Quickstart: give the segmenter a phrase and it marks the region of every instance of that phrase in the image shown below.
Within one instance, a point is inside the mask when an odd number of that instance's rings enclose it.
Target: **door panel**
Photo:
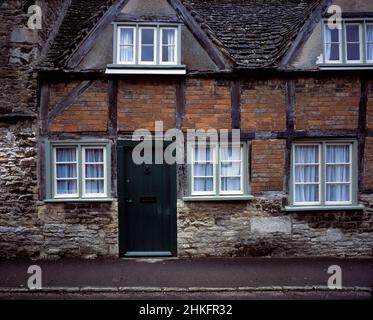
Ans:
[[[118,184],[119,216],[120,256],[169,256],[176,255],[176,174],[175,165],[159,164],[144,164],[138,165],[132,162],[132,155],[133,145],[128,145],[124,142],[118,142]]]

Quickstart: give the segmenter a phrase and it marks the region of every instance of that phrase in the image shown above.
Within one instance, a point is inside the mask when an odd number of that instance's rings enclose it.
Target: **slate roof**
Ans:
[[[190,13],[216,45],[234,61],[238,67],[247,68],[264,68],[275,67],[290,46],[311,13],[323,0],[180,0]],[[115,0],[72,0],[57,35],[41,65],[47,67],[63,67],[68,58]]]
[[[268,67],[274,66],[284,54],[312,12],[321,2],[320,0],[181,0],[185,7],[189,10],[196,20],[211,38],[216,40],[215,43],[226,49],[235,62],[240,66],[249,68]]]
[[[64,17],[57,34],[45,58],[40,64],[44,67],[54,67],[63,66],[66,61],[88,33],[95,25],[107,10],[116,0],[72,0],[70,5],[67,10]]]

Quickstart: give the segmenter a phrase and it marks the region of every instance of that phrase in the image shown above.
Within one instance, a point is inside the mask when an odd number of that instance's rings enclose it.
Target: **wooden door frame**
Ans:
[[[126,209],[124,191],[124,183],[119,183],[125,179],[124,161],[125,149],[132,149],[142,141],[122,140],[117,140],[117,168],[118,172],[117,179],[118,210],[118,236],[119,258],[126,258],[125,253],[127,248],[126,233],[126,221],[128,213]],[[171,165],[171,173],[169,177],[170,189],[176,191],[170,195],[171,205],[170,209],[171,213],[170,230],[170,251],[173,257],[177,257],[177,212],[176,203],[177,199],[176,182],[176,164]],[[155,253],[157,252],[150,252],[142,256],[148,257],[161,256]],[[163,146],[166,147],[173,142],[168,141],[163,141]],[[162,165],[169,165],[165,163]],[[153,144],[154,140],[152,140]]]

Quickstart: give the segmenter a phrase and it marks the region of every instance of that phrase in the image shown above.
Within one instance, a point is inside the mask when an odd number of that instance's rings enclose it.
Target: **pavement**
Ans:
[[[196,299],[373,299],[373,259],[299,258],[203,258],[197,259],[141,259],[91,260],[63,259],[56,261],[0,260],[0,299]],[[27,272],[30,265],[39,265],[42,271],[42,288],[29,290],[27,283],[30,276]],[[332,265],[340,266],[342,273],[342,289],[332,289],[328,288],[328,268]]]

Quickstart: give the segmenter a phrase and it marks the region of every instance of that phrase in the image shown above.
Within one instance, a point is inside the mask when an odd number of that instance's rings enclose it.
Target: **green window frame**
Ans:
[[[207,143],[203,143],[189,142],[187,145],[188,196],[182,198],[185,201],[203,201],[226,200],[248,200],[254,198],[250,193],[250,189],[248,171],[248,142],[242,142],[239,144],[240,150],[240,160],[226,160],[222,159],[222,154],[221,152],[222,148],[231,147],[237,147],[231,144],[213,142]],[[194,163],[199,163],[202,161],[195,161],[194,155],[195,148],[200,145],[207,147],[212,150],[212,159],[208,161],[213,167],[212,172],[212,176],[206,176],[206,179],[212,179],[212,190],[203,192],[195,191],[194,188],[194,179],[199,179],[200,177],[194,173]],[[235,162],[240,163],[240,190],[233,191],[224,191],[222,187],[222,179],[229,179],[230,177],[222,175],[222,164],[229,162]],[[239,178],[236,176],[232,178]]]
[[[367,35],[368,31],[368,26],[371,26],[373,23],[373,18],[344,18],[341,23],[341,29],[339,29],[339,60],[328,60],[326,53],[326,34],[328,27],[328,21],[326,18],[323,22],[322,28],[323,48],[323,65],[330,66],[330,67],[363,68],[366,66],[373,67],[373,60],[368,60],[368,39]],[[347,60],[347,40],[346,27],[347,25],[359,26],[359,36],[360,60]]]
[[[100,201],[111,200],[111,145],[110,141],[104,140],[60,140],[56,141],[47,141],[45,159],[46,167],[46,201],[54,202],[75,201]],[[65,163],[75,165],[75,169],[76,175],[71,178],[58,178],[56,173],[57,171],[57,164]],[[68,193],[64,194],[57,193],[57,180],[68,180],[70,179],[76,181],[76,192],[72,194]],[[56,153],[58,149],[75,149],[76,158],[69,162],[57,162]],[[102,150],[102,161],[98,160],[90,163],[86,158],[86,149],[95,150]],[[91,177],[86,177],[86,166],[95,165],[102,168],[103,176]],[[91,193],[87,191],[87,182],[93,182],[94,181],[102,185],[103,193]]]
[[[171,67],[181,67],[181,23],[160,23],[148,22],[136,23],[114,22],[113,65],[109,65],[108,67],[118,67],[120,66],[128,68],[133,67],[141,67],[150,68],[155,66],[159,66],[164,68]],[[133,52],[134,58],[133,62],[128,62],[120,61],[120,30],[124,28],[134,29],[134,45]],[[141,61],[140,57],[142,45],[141,42],[141,29],[154,29],[154,61],[151,62],[147,61]],[[163,30],[168,30],[173,28],[175,31],[175,61],[162,61],[162,52],[163,48],[162,43],[162,34]]]
[[[290,172],[289,205],[285,209],[289,211],[304,210],[317,210],[356,209],[361,209],[364,207],[358,203],[358,155],[357,140],[332,140],[311,140],[295,141],[292,146],[291,153],[291,168]],[[343,163],[342,165],[349,165],[349,180],[345,182],[327,181],[327,166],[338,165],[338,162],[332,163],[326,163],[326,148],[333,145],[349,145],[349,163]],[[318,198],[316,201],[302,202],[295,202],[295,188],[296,184],[309,184],[318,185]],[[332,184],[343,184],[343,182],[350,185],[349,201],[327,201],[326,196],[326,186]],[[317,161],[310,163],[305,162],[299,163],[295,161],[295,148],[299,146],[317,146],[318,152],[318,157]],[[296,166],[300,166],[308,165],[318,168],[315,181],[308,180],[305,182],[296,182],[295,175]]]

